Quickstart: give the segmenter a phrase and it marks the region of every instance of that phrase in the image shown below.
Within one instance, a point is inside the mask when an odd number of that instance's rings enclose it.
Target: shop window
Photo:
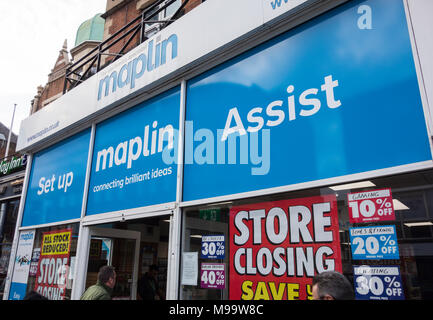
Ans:
[[[5,286],[7,273],[8,269],[11,250],[15,229],[17,216],[19,205],[20,200],[12,200],[14,201],[5,202],[1,203],[1,208],[6,210],[0,214],[1,217],[0,222],[0,300],[3,299],[4,288]]]
[[[28,277],[26,292],[35,291],[45,296],[50,300],[70,300],[73,282],[74,270],[75,266],[79,223],[66,225],[37,229],[35,235]]]
[[[343,273],[352,284],[357,300],[408,300],[433,298],[433,278],[430,273],[433,265],[433,170],[374,179],[343,185],[326,187],[188,208],[184,210],[179,295],[180,299],[188,300],[211,299],[311,299],[311,283],[313,275],[329,269],[335,269]],[[290,217],[296,213],[298,218]]]

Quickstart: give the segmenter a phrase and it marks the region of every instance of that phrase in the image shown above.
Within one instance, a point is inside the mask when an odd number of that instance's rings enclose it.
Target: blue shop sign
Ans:
[[[349,2],[269,41],[211,70],[188,82],[185,133],[184,202],[308,182],[422,162],[432,158],[408,30],[403,1],[372,0]],[[368,21],[367,12],[373,12],[372,21]]]
[[[22,226],[29,226],[64,221],[80,218],[82,205],[90,138],[90,128],[68,139],[34,155],[32,165],[26,199],[24,212]]]
[[[97,125],[93,155],[87,209],[87,215],[90,215],[172,202],[176,200],[177,156],[180,100],[180,89],[177,87],[161,95],[124,112],[117,116]]]

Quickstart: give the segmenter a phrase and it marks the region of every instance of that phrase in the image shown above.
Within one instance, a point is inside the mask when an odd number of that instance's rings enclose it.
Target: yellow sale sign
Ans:
[[[41,254],[38,266],[38,270],[36,276],[35,291],[52,300],[64,300],[69,266],[69,261],[72,233],[72,229],[64,229],[43,233],[41,247]]]
[[[70,243],[72,233],[69,229],[69,231],[62,232],[48,233],[44,234],[42,242],[41,252],[41,256],[50,255],[62,255],[69,254],[70,248]]]

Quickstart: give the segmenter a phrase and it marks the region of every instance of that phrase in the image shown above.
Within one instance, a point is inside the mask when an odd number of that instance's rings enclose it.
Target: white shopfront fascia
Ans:
[[[92,127],[92,134],[89,149],[93,149],[96,123],[127,109],[180,83],[181,87],[180,136],[183,137],[183,128],[185,116],[185,94],[187,80],[229,59],[342,3],[347,0],[335,1],[305,0],[293,1],[277,10],[271,10],[271,0],[209,0],[120,59],[46,107],[23,121],[21,125],[17,148],[31,154],[57,142],[86,128]],[[177,299],[178,293],[181,233],[181,208],[192,205],[197,205],[302,189],[371,178],[379,176],[415,171],[432,167],[431,161],[340,177],[268,189],[182,203],[182,191],[183,169],[182,161],[178,161],[177,193],[176,202],[152,207],[138,208],[103,214],[93,217],[85,217],[87,192],[90,177],[91,151],[89,157],[80,223],[80,234],[77,251],[78,260],[87,258],[89,233],[89,226],[111,221],[118,221],[125,217],[129,219],[155,215],[171,214],[167,292],[167,299]],[[431,105],[433,88],[433,76],[428,67],[432,64],[433,49],[426,36],[433,27],[432,22],[426,18],[432,3],[428,0],[402,0],[405,4],[414,57],[429,134],[431,137],[432,119]],[[158,37],[166,40],[172,33],[178,36],[178,56],[172,60],[168,59],[165,65],[142,77],[133,89],[126,86],[107,95],[98,100],[98,90],[100,81],[133,60],[142,52],[147,52],[148,43]],[[76,270],[72,297],[77,299],[82,292],[84,280],[77,277],[86,276]],[[35,227],[18,228],[22,218],[25,196],[20,206],[16,235],[21,230]],[[179,139],[179,159],[183,159],[183,139]],[[10,266],[14,265],[16,244],[14,239]],[[431,28],[420,28],[421,21],[427,21]],[[25,192],[28,184],[29,164],[24,187]],[[10,281],[6,286],[5,297],[8,296]]]

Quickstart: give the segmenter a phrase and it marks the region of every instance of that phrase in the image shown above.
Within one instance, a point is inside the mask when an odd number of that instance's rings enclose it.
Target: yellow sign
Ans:
[[[69,255],[72,232],[71,230],[63,230],[59,232],[58,231],[51,233],[44,234],[42,243],[41,254],[42,256],[47,255]]]

